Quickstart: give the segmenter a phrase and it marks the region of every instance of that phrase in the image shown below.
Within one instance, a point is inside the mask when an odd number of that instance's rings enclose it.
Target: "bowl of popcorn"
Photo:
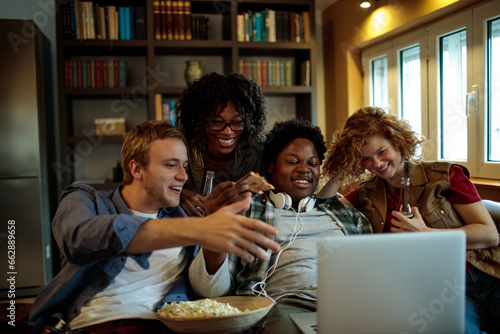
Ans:
[[[250,328],[259,322],[269,311],[273,307],[274,303],[271,299],[263,297],[251,296],[226,296],[222,297],[183,302],[174,302],[163,305],[157,312],[157,318],[165,324],[170,329],[177,333],[236,333],[241,332]]]

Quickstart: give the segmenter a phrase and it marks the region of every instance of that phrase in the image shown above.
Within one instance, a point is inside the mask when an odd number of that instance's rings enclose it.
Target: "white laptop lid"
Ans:
[[[461,231],[444,231],[442,232],[399,233],[364,235],[324,239],[318,243],[318,330],[319,334],[348,333],[392,334],[417,333],[455,334],[464,332],[465,301],[465,233]]]

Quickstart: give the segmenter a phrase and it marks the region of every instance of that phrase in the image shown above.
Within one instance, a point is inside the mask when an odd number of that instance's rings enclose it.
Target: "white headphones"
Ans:
[[[282,210],[289,210],[292,206],[292,198],[287,194],[282,192],[274,193],[273,191],[269,191],[269,198],[273,203],[275,208]],[[314,207],[315,203],[315,199],[311,197],[308,197],[301,199],[298,205],[298,212],[307,212],[311,211]]]

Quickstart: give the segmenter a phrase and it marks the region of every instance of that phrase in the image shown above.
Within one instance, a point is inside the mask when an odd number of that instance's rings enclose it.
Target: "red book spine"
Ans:
[[[249,62],[246,58],[244,61],[244,72],[243,74],[248,78],[250,78],[249,69]]]
[[[265,61],[261,61],[261,76],[262,82],[261,86],[268,86],[268,66],[267,61],[263,60]]]
[[[81,88],[83,86],[82,81],[82,61],[83,60],[79,59],[77,61],[77,76],[78,74],[77,80],[78,84],[78,88]]]
[[[119,61],[120,60],[116,59],[114,61],[114,87],[119,87]]]
[[[98,88],[102,88],[104,83],[103,80],[103,61],[101,60],[96,60],[95,63],[95,69],[96,83],[96,87]]]

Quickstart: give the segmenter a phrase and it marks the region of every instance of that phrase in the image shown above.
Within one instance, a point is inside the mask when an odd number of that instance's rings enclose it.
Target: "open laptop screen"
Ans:
[[[461,231],[444,231],[442,232],[400,233],[354,236],[324,239],[318,243],[318,330],[320,334],[343,333],[398,333],[464,333],[465,299],[465,234]]]

